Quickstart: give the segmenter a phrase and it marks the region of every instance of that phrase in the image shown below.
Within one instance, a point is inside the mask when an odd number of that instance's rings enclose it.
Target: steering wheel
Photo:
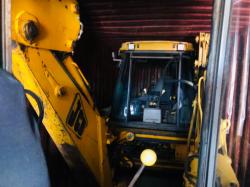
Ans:
[[[194,83],[188,80],[180,80],[180,84],[181,83],[185,84],[193,88],[194,90],[195,88],[195,87]],[[176,102],[170,111],[172,112],[170,113],[175,112],[176,112],[177,108],[181,109],[182,107],[182,105],[178,107],[177,106],[177,102]],[[169,103],[171,103],[172,102],[171,97],[171,93],[168,92],[172,92],[167,90],[166,91],[161,97],[166,94],[168,94],[167,97],[168,98],[169,98],[168,104]],[[174,83],[179,81],[177,80],[169,80],[165,82],[169,83]],[[184,95],[181,87],[180,90],[182,93],[180,94],[180,98],[182,94],[183,97],[185,94]]]

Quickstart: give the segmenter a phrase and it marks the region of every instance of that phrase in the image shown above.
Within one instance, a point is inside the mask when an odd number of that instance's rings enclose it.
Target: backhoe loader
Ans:
[[[110,119],[104,119],[98,111],[90,93],[90,85],[76,63],[72,59],[75,42],[80,38],[83,31],[83,26],[80,22],[78,6],[76,0],[53,0],[47,1],[25,0],[21,1],[11,0],[12,74],[21,82],[25,89],[33,91],[42,101],[44,106],[44,115],[43,124],[65,160],[70,167],[81,176],[81,172],[89,173],[86,185],[95,186],[113,186],[112,177],[112,171],[116,172],[116,167],[124,167],[131,168],[141,165],[140,156],[143,149],[151,149],[157,154],[157,160],[153,167],[158,168],[184,169],[183,180],[185,186],[195,186],[197,177],[202,119],[202,103],[206,78],[206,72],[210,33],[201,33],[197,38],[198,50],[191,43],[179,41],[133,41],[123,43],[119,51],[120,71],[116,85]],[[225,177],[223,173],[218,172],[222,186],[234,185],[238,187],[238,182],[232,169],[225,150],[219,157],[219,163],[225,164],[230,174]],[[222,140],[219,147],[225,149],[225,137],[227,122],[222,120]],[[28,96],[29,101],[39,115],[38,107],[34,99]]]
[[[187,150],[186,146],[187,140],[187,134],[192,113],[192,102],[195,97],[195,93],[194,60],[194,50],[191,43],[168,41],[139,41],[123,43],[119,51],[121,58],[121,67],[114,95],[114,99],[112,109],[109,125],[113,133],[118,138],[111,149],[116,150],[118,158],[124,158],[124,165],[130,165],[134,163],[140,164],[139,156],[144,149],[149,147],[153,149],[157,152],[158,158],[156,165],[160,167],[183,167],[183,162],[187,155]]]

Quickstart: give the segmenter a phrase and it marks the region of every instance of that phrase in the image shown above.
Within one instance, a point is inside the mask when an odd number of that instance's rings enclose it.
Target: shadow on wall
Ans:
[[[101,109],[107,107],[111,104],[112,100],[113,90],[114,90],[115,82],[118,70],[120,70],[116,66],[115,62],[112,61],[112,51],[117,51],[119,48],[119,46],[113,47],[108,46],[108,44],[92,35],[87,32],[84,32],[81,38],[77,43],[74,54],[74,59],[83,72],[90,84],[92,91],[92,95],[98,108]]]

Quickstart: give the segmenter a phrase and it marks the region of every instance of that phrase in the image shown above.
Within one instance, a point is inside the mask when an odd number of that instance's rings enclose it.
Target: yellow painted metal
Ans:
[[[126,131],[123,131],[119,134],[118,139],[119,143],[128,142],[134,141],[136,138],[139,139],[147,139],[154,140],[167,141],[171,142],[171,148],[175,150],[175,159],[178,161],[184,161],[186,158],[188,153],[186,148],[187,146],[185,143],[187,142],[187,138],[180,137],[176,136],[164,136],[148,134],[134,133]],[[194,141],[192,138],[190,141]]]
[[[221,122],[220,127],[220,131],[219,140],[218,149],[222,149],[221,150],[224,155],[227,155],[227,143],[226,138],[228,130],[229,131],[231,124],[230,120],[226,119],[222,119]]]
[[[193,110],[191,119],[189,129],[187,143],[187,150],[190,151],[191,151],[191,139],[193,131],[193,129],[195,125],[195,121],[197,110],[197,97],[196,97],[192,104]]]
[[[76,63],[71,60],[73,59],[69,56],[64,59],[63,63],[71,76],[76,80],[78,84],[85,94],[89,101],[91,106],[94,106],[94,103],[90,94],[87,88],[88,87],[90,87],[88,82]],[[99,112],[97,111],[96,111],[97,113]]]
[[[18,80],[22,83],[25,88],[26,89],[31,90],[40,97],[43,102],[45,113],[43,121],[43,123],[47,125],[45,125],[46,129],[57,146],[58,148],[65,157],[67,157],[67,152],[64,152],[63,149],[62,145],[69,145],[74,146],[74,144],[72,140],[68,134],[61,120],[54,109],[50,102],[48,100],[46,94],[41,88],[39,84],[34,75],[28,66],[27,62],[26,64],[26,59],[23,53],[20,49],[21,48],[17,47],[12,49],[12,54],[13,64],[12,62],[13,73]],[[30,96],[29,100],[36,111],[38,114],[38,109],[37,104]]]
[[[182,141],[186,142],[187,140],[187,138],[185,138],[174,136],[163,136],[148,134],[135,134],[135,137],[138,138],[154,139],[157,140],[172,141]]]
[[[66,68],[63,68],[51,52],[47,50],[39,49],[28,47],[22,52],[19,46],[15,49],[13,49],[13,72],[17,79],[21,81],[25,88],[35,91],[42,99],[45,104],[45,119],[43,122],[51,136],[59,148],[60,150],[61,143],[66,139],[69,144],[78,149],[82,157],[98,181],[103,186],[111,186],[111,180],[106,145],[106,128],[105,123],[94,109],[90,98],[84,97],[67,73]],[[79,95],[82,105],[82,109],[85,114],[87,123],[86,127],[83,132],[83,134],[77,134],[68,123],[67,118],[69,114],[76,95]],[[61,85],[64,89],[64,94],[60,95],[61,96],[55,94],[55,87],[46,76],[48,73],[58,85]],[[64,136],[57,136],[62,131],[64,132]],[[32,76],[32,79],[26,79],[27,75]],[[55,126],[56,121],[59,126]],[[32,83],[32,87],[28,86]],[[29,74],[24,73],[29,71]],[[52,113],[55,115],[48,115]],[[66,60],[69,61],[70,57]],[[89,103],[86,101],[89,99]]]
[[[222,119],[220,125],[219,142],[218,146],[218,150],[220,150],[220,153],[217,154],[217,175],[220,179],[220,182],[223,187],[226,186],[231,186],[231,184],[235,184],[235,186],[239,186],[239,183],[233,169],[231,165],[232,163],[232,162],[227,153],[227,149],[226,134],[230,127],[230,120],[226,119]]]
[[[218,150],[220,150],[220,153],[217,153],[217,165],[216,169],[217,173],[217,176],[220,180],[220,185],[223,187],[232,186],[229,184],[234,184],[239,187],[239,183],[231,165],[231,160],[228,156],[227,153],[226,134],[228,130],[230,127],[230,121],[226,119],[222,119],[221,121],[220,128],[219,139]],[[199,149],[200,140],[201,128],[201,121],[202,117],[201,102],[202,99],[199,93],[198,96],[201,99],[196,99],[195,103],[199,103],[200,102],[196,108],[198,108],[196,112],[197,113],[196,128],[196,132],[195,145],[194,149],[189,149],[189,155],[194,155],[198,153]],[[198,162],[199,158],[197,157],[189,163],[189,167],[191,171],[188,173],[195,177],[190,180],[194,181],[192,183],[185,174],[183,175],[185,187],[192,187],[196,186],[196,182],[198,167]],[[201,85],[199,84],[198,92],[201,92],[200,87],[201,89]],[[202,76],[200,80],[204,79]],[[190,127],[190,130],[192,130],[192,127]],[[199,100],[201,101],[196,101]],[[200,112],[198,111],[201,110]],[[189,143],[188,146],[189,148]]]
[[[43,122],[51,137],[69,165],[76,168],[82,159],[87,168],[92,172],[100,186],[111,186],[112,184],[106,144],[106,125],[104,120],[100,117],[98,111],[94,108],[94,103],[89,92],[89,84],[79,68],[72,60],[69,56],[59,62],[55,55],[50,51],[72,52],[74,43],[79,37],[81,30],[77,2],[74,0],[52,0],[48,1],[26,0],[12,0],[12,7],[11,11],[12,19],[12,39],[24,45],[21,47],[18,43],[12,50],[13,61],[12,63],[14,76],[22,83],[25,88],[33,91],[41,98],[44,104],[45,116]],[[28,97],[34,109],[38,112],[36,104],[32,98]],[[76,155],[71,154],[79,154],[80,160],[76,160]],[[30,27],[29,23],[32,23]]]
[[[217,176],[219,177],[220,181],[220,185],[223,187],[228,187],[232,186],[233,183],[234,185],[234,186],[238,187],[240,186],[236,176],[231,165],[232,163],[231,159],[226,155],[223,155],[218,153],[217,156],[217,168],[216,173],[217,171]]]
[[[219,178],[219,183],[221,187],[229,187],[233,185],[234,183],[234,186],[239,187],[239,183],[231,165],[232,164],[231,160],[227,155],[223,155],[219,153],[217,155],[217,162],[216,173],[218,180]],[[183,176],[184,180],[184,186],[187,187],[195,187],[196,185],[197,176],[198,170],[198,158],[194,158],[191,162],[189,166],[190,170],[188,173],[190,175],[194,177],[188,177],[192,179],[192,183],[189,178],[189,181],[186,175]]]
[[[196,38],[196,42],[198,43],[199,47],[198,61],[197,59],[195,62],[195,66],[200,67],[200,66],[205,67],[207,66],[208,59],[207,61],[208,56],[210,40],[210,33],[205,33],[201,32]]]
[[[184,186],[187,187],[192,187],[196,186],[197,177],[198,165],[199,158],[193,155],[198,155],[200,143],[201,130],[202,126],[203,111],[202,110],[202,96],[204,92],[205,84],[205,72],[204,75],[199,78],[198,83],[198,90],[197,95],[194,101],[193,102],[193,111],[191,120],[189,130],[187,145],[187,151],[189,151],[187,159],[187,163],[190,170],[188,172],[188,168],[185,168],[185,171],[183,176],[184,182]],[[195,128],[195,137],[194,144],[195,145],[191,146],[191,139],[194,128]],[[192,158],[190,162],[189,159]]]
[[[196,124],[195,135],[196,133],[195,142],[195,152],[197,153],[199,148],[200,140],[202,125],[203,112],[202,107],[202,95],[205,89],[205,77],[203,76],[199,78],[198,85],[198,91],[196,99],[197,109],[196,114],[197,112],[196,120]]]
[[[118,139],[119,142],[126,141],[133,141],[135,137],[135,134],[133,132],[123,131],[119,134]]]
[[[27,46],[36,47],[46,49],[51,49],[59,51],[65,51],[69,52],[73,50],[74,41],[78,39],[78,37],[80,30],[80,20],[78,12],[77,4],[77,0],[52,0],[48,1],[44,0],[11,0],[12,4],[11,11],[12,21],[12,38],[17,41]],[[39,33],[37,37],[33,43],[31,43],[25,39],[24,29],[24,25],[30,20],[35,22]]]
[[[186,150],[187,145],[183,143],[187,142],[187,138],[184,138],[176,136],[170,137],[172,136],[161,136],[157,135],[143,134],[135,134],[135,137],[138,138],[148,139],[157,140],[173,142],[171,144],[171,148],[175,150],[175,159],[178,161],[184,161],[186,159],[187,155],[187,148]]]
[[[185,171],[187,172],[183,175],[184,182],[184,186],[187,187],[195,187],[196,185],[197,180],[198,168],[198,159],[199,158],[195,157],[190,161],[189,168],[185,168],[190,170],[189,171]],[[189,157],[191,157],[194,155],[190,154]]]
[[[125,51],[132,50],[128,47],[132,44],[134,47],[133,51],[178,51],[178,45],[182,45],[183,47],[182,51],[194,51],[193,46],[192,44],[187,42],[171,41],[133,41],[131,42],[127,42],[123,43],[120,49],[120,52]]]

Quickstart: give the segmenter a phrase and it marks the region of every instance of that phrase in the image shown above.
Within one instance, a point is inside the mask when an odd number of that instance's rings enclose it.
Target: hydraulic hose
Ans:
[[[27,94],[31,96],[36,102],[38,106],[39,112],[39,114],[37,122],[40,126],[42,123],[42,122],[44,115],[44,108],[42,100],[33,92],[30,90],[24,89],[25,94]]]

